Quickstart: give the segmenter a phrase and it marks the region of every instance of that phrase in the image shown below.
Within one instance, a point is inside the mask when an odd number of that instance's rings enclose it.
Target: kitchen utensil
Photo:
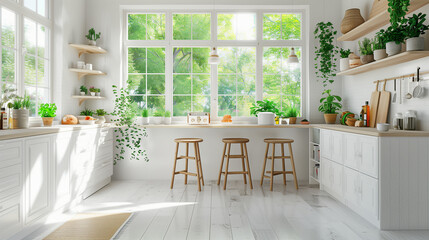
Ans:
[[[410,92],[410,84],[408,84],[408,92],[405,96],[406,99],[411,99],[412,98],[412,94]],[[414,75],[412,78],[412,82],[414,82]]]
[[[418,98],[422,96],[424,91],[423,87],[420,84],[420,67],[418,67],[417,70],[417,85],[414,89],[413,92],[413,96],[414,98]]]
[[[389,131],[390,124],[384,123],[377,123],[377,130],[381,132],[385,132]]]
[[[370,100],[370,127],[374,128],[376,123],[377,114],[379,102],[380,94],[379,90],[378,92],[379,83],[377,80],[376,87],[376,88],[374,92],[372,92]]]
[[[397,85],[397,79],[394,79],[394,93],[392,99],[392,103],[396,103],[397,93],[397,87],[396,89]]]
[[[386,80],[384,80],[383,90],[380,93],[379,105],[378,108],[376,120],[377,123],[387,123],[388,113],[390,105],[390,101],[391,93],[385,90],[386,86]]]

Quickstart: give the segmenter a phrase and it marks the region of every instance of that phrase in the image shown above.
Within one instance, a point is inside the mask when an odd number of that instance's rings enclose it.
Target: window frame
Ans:
[[[196,5],[190,6],[180,5],[174,6],[146,5],[144,6],[122,6],[121,16],[122,36],[122,70],[120,85],[125,86],[128,73],[128,58],[127,56],[129,47],[165,47],[166,54],[165,79],[165,109],[173,112],[173,66],[172,51],[175,46],[188,47],[201,47],[214,46],[218,48],[225,47],[256,47],[256,68],[255,99],[258,101],[263,99],[263,49],[266,47],[301,47],[302,51],[301,60],[301,116],[306,118],[308,106],[308,73],[309,57],[308,6],[302,6],[278,5],[256,6],[218,6]],[[256,13],[256,40],[217,40],[217,15],[220,13]],[[173,40],[173,13],[187,13],[191,14],[200,13],[211,13],[211,40]],[[268,13],[278,13],[282,14],[291,13],[297,13],[301,14],[301,40],[263,40],[263,15]],[[128,40],[128,14],[137,14],[139,13],[164,13],[166,21],[165,32],[166,40]],[[218,78],[217,65],[211,65],[210,104],[211,104],[210,111],[212,121],[220,121],[221,117],[217,117],[218,109]],[[256,118],[252,116],[247,117],[232,117],[237,122],[254,122]],[[186,116],[181,117],[174,117],[173,120],[182,122],[186,120]]]
[[[16,39],[15,39],[17,51],[16,50],[15,69],[15,77],[17,93],[18,96],[24,96],[25,92],[25,71],[24,34],[24,19],[28,19],[36,23],[36,44],[37,42],[37,26],[42,25],[48,29],[48,38],[46,39],[47,45],[45,48],[48,53],[49,64],[48,67],[48,80],[49,102],[53,102],[53,83],[52,79],[53,73],[53,21],[52,17],[53,15],[53,0],[46,0],[45,9],[45,16],[40,15],[37,11],[37,4],[36,7],[36,12],[24,6],[24,0],[13,1],[5,0],[0,0],[0,7],[8,9],[16,14]],[[30,124],[41,119],[37,114],[38,105],[37,103],[36,108],[35,116],[30,118]],[[4,83],[1,79],[0,83]],[[1,25],[1,18],[0,20],[0,27]],[[40,58],[37,55],[36,58]],[[1,31],[0,36],[1,38]]]

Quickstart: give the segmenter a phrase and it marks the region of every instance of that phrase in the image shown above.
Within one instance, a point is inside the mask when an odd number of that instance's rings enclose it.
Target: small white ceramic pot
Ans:
[[[96,93],[94,92],[90,92],[91,96],[95,96]]]
[[[377,127],[376,125],[378,131],[382,132],[386,132],[389,131],[390,125],[391,124],[383,123],[377,123]]]
[[[148,125],[149,123],[149,118],[147,117],[142,117],[142,125]]]
[[[340,70],[341,72],[346,70],[350,69],[349,60],[349,58],[341,58],[340,61]]]
[[[107,121],[106,120],[104,116],[98,116],[98,120],[94,123],[99,124],[103,124]]]
[[[164,122],[163,120],[164,124],[169,125],[171,124],[172,120],[172,118],[170,117],[164,117]]]
[[[386,49],[381,49],[377,50],[374,50],[374,60],[377,61],[382,59],[387,58],[387,56]]]
[[[163,123],[163,117],[151,117],[150,120],[150,124],[159,125]]]
[[[96,46],[96,41],[92,40],[89,40],[89,45]]]
[[[86,93],[84,92],[80,92],[81,97],[82,96],[85,96]]]
[[[422,37],[417,37],[413,38],[410,38],[406,40],[406,51],[423,51],[425,47],[425,39]]]
[[[101,96],[101,93],[100,92],[96,92],[96,96]]]
[[[402,45],[400,44],[395,43],[397,42],[390,42],[386,43],[386,51],[388,55],[388,56],[392,56],[400,53],[402,49]]]

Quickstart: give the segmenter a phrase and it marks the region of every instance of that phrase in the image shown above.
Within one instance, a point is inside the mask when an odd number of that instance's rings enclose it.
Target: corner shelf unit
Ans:
[[[310,129],[309,134],[309,185],[316,185],[320,184],[320,180],[319,180],[321,176],[321,171],[320,164],[321,166],[320,160],[320,156],[317,152],[319,161],[313,158],[313,153],[314,149],[320,146],[320,129],[317,129],[313,128],[315,129]],[[314,176],[314,169],[316,165],[317,163],[319,166],[318,172],[318,176]],[[319,151],[320,153],[320,148]]]
[[[377,61],[357,67],[340,72],[339,72],[335,75],[340,76],[351,75],[355,75],[387,67],[415,60],[426,57],[429,57],[429,51],[411,51],[409,52],[405,52]]]
[[[72,47],[78,50],[78,54],[79,58],[82,54],[103,54],[107,53],[107,51],[100,47],[96,46],[80,44],[68,44]]]
[[[89,100],[101,100],[105,99],[105,97],[99,96],[90,96],[84,95],[86,96],[77,95],[73,95],[72,98],[75,99],[79,99],[79,106],[81,106],[84,101]]]
[[[348,32],[337,39],[339,41],[353,41],[358,39],[384,26],[388,24],[390,20],[390,15],[387,10],[382,12],[370,19],[369,19],[357,27]],[[429,0],[411,0],[408,13],[413,12],[426,5],[429,4]]]
[[[88,75],[107,75],[104,72],[96,70],[79,69],[75,68],[70,68],[68,69],[72,72],[74,72],[78,73],[78,79],[80,79],[85,76]]]

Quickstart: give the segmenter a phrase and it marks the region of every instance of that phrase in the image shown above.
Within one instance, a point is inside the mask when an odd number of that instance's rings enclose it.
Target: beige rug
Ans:
[[[132,213],[84,213],[82,214],[78,214],[70,220],[65,223],[44,239],[47,240],[108,240],[112,238],[121,228],[130,217]]]

